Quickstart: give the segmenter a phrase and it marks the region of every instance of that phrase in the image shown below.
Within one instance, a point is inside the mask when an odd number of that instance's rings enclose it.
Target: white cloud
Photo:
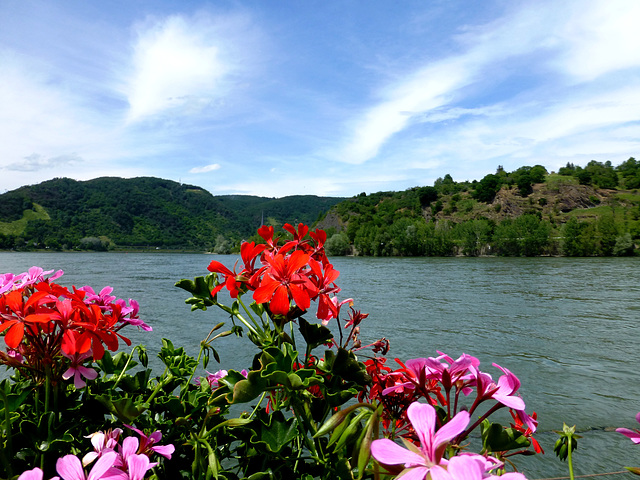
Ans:
[[[199,113],[221,97],[227,87],[224,81],[238,69],[234,40],[241,32],[229,32],[235,25],[241,30],[245,28],[238,19],[224,18],[215,19],[204,14],[191,17],[175,15],[159,21],[149,21],[138,27],[138,35],[133,54],[133,72],[126,88],[126,94],[129,104],[128,122],[133,122],[169,111],[173,115],[180,114]]]
[[[45,157],[39,154],[34,153],[25,157],[21,161],[9,164],[5,167],[7,170],[24,171],[32,172],[37,171],[62,167],[80,163],[83,159],[74,153],[67,155],[62,155],[54,157]]]
[[[201,167],[195,167],[189,170],[189,173],[204,173],[214,171],[219,169],[222,167],[218,164],[211,164]]]
[[[424,161],[438,161],[438,155],[455,151],[459,158],[499,158],[508,155],[532,155],[538,145],[599,128],[634,121],[639,118],[638,85],[633,84],[619,92],[610,85],[595,85],[592,90],[606,93],[597,98],[593,95],[582,98],[568,94],[553,67],[560,73],[567,73],[586,81],[608,72],[640,65],[640,37],[636,34],[633,22],[640,17],[640,2],[616,0],[615,4],[593,1],[559,5],[555,2],[538,2],[518,7],[489,24],[466,28],[457,38],[464,51],[426,65],[386,87],[380,101],[352,120],[347,130],[347,139],[334,158],[347,163],[363,163],[376,157],[412,159],[411,153],[425,151]],[[542,73],[539,83],[522,85],[523,93],[532,88],[532,96],[543,95],[537,104],[523,105],[516,92],[512,98],[497,95],[501,103],[474,108],[460,107],[477,91],[491,91],[492,83],[517,75],[527,75],[528,62],[532,62],[531,78]],[[457,120],[445,130],[415,130],[407,140],[398,134],[421,123],[436,123]],[[548,93],[541,86],[546,82],[555,82],[556,105],[543,96]],[[389,142],[393,155],[382,149]],[[506,104],[510,106],[510,112],[503,111]],[[423,138],[439,134],[442,138]]]
[[[601,75],[640,65],[640,37],[637,32],[637,27],[640,16],[640,3],[636,0],[618,0],[592,1],[577,2],[572,16],[557,33],[566,50],[554,63],[556,67],[583,81],[591,80]]]

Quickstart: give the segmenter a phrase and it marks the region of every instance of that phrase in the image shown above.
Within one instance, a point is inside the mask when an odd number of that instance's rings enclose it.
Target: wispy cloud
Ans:
[[[640,66],[640,37],[635,35],[631,19],[640,18],[640,6],[637,2],[620,0],[613,5],[609,2],[578,2],[561,7],[555,2],[541,2],[516,8],[488,24],[468,27],[456,36],[462,51],[419,68],[381,90],[381,100],[351,120],[345,142],[334,158],[343,162],[360,164],[378,157],[409,158],[404,163],[416,163],[416,150],[425,151],[424,144],[439,146],[429,151],[425,161],[433,161],[435,155],[444,150],[454,150],[464,159],[466,142],[470,154],[498,158],[530,148],[537,143],[572,135],[588,129],[640,119],[636,103],[637,81],[632,87],[617,91],[615,87],[607,99],[586,95],[581,99],[566,90],[578,80],[584,82],[621,69]],[[544,96],[538,105],[525,105],[526,93],[531,84],[525,82],[515,96],[508,98],[496,94],[499,103],[472,108],[464,107],[479,91],[492,92],[491,80],[499,82],[511,76],[523,76],[521,69],[530,67],[530,78],[549,76],[539,80],[532,93],[545,95],[544,83],[555,82],[556,91],[546,91],[555,97],[555,107]],[[417,124],[446,122],[460,119],[445,130],[416,130]],[[511,103],[509,116],[505,115],[503,103]],[[407,131],[414,133],[406,138],[399,134]],[[518,112],[514,107],[519,104],[525,108]],[[394,152],[382,150],[387,144]],[[491,119],[509,122],[503,125]],[[441,135],[430,140],[429,135]],[[601,91],[602,85],[593,89]]]
[[[205,173],[217,170],[221,168],[220,164],[214,163],[215,164],[210,164],[205,166],[199,167],[195,167],[189,170],[189,173],[195,174],[200,173]]]
[[[76,164],[83,160],[77,154],[63,155],[47,158],[35,153],[23,158],[23,161],[9,164],[5,167],[8,170],[32,172],[48,169],[52,169]]]

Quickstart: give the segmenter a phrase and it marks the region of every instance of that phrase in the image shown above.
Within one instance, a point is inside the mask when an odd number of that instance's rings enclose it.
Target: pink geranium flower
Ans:
[[[513,472],[504,474],[500,476],[491,475],[486,468],[486,459],[480,455],[460,455],[450,459],[447,468],[447,472],[451,480],[481,480],[485,479],[494,480],[527,480],[523,474]]]
[[[107,452],[101,457],[96,462],[87,476],[84,470],[81,462],[75,455],[67,455],[57,460],[56,466],[56,470],[63,480],[126,480],[128,477],[126,473],[114,467],[113,466],[118,456],[116,452]]]
[[[389,439],[382,439],[373,441],[371,447],[372,456],[379,462],[385,465],[399,465],[404,464],[405,469],[401,476],[406,480],[423,480],[429,474],[432,480],[447,480],[451,479],[445,468],[448,462],[442,457],[448,443],[465,429],[469,422],[469,413],[462,410],[436,432],[437,415],[434,406],[414,402],[408,407],[407,415],[420,441],[420,448],[407,444],[409,450],[403,448]]]
[[[94,433],[84,438],[90,438],[92,444],[95,450],[86,454],[82,459],[82,463],[85,467],[102,455],[110,451],[114,451],[118,445],[119,438],[123,431],[119,427],[105,432],[100,431]]]
[[[97,378],[98,374],[95,370],[83,366],[82,362],[87,359],[92,357],[92,351],[90,350],[82,354],[67,355],[66,353],[62,352],[64,356],[72,360],[71,366],[62,375],[63,379],[67,380],[74,376],[74,385],[77,390],[86,386],[86,382],[81,378],[83,377],[90,380]]]
[[[137,433],[140,437],[140,445],[137,451],[141,454],[150,454],[154,452],[170,459],[176,448],[172,444],[166,445],[156,445],[162,439],[162,434],[160,431],[156,431],[147,436],[140,430],[128,425],[124,425],[128,428]],[[123,440],[123,448],[125,442]]]

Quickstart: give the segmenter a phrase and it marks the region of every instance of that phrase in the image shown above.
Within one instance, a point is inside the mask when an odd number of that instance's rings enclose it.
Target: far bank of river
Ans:
[[[371,314],[362,327],[363,342],[384,336],[391,340],[390,360],[435,355],[441,350],[455,358],[463,352],[479,357],[482,369],[497,377],[500,372],[490,365],[494,362],[510,369],[522,380],[521,392],[529,411],[537,411],[541,428],[537,437],[547,454],[515,461],[531,479],[567,475],[566,465],[556,460],[552,450],[556,437],[552,430],[561,430],[563,421],[583,432],[575,458],[577,475],[622,470],[622,466],[640,466],[640,449],[612,429],[619,426],[638,428],[633,416],[640,410],[640,361],[637,344],[640,313],[640,258],[394,258],[332,257],[332,261],[341,274],[337,283],[342,287],[341,298],[354,297],[355,307]],[[184,303],[187,293],[173,286],[177,280],[205,274],[211,254],[117,253],[0,252],[0,272],[20,273],[33,265],[66,271],[60,282],[65,285],[90,285],[97,289],[110,284],[117,296],[139,300],[142,316],[155,330],[149,334],[133,331],[132,341],[147,344],[151,358],[165,336],[195,356],[199,344],[214,323],[228,320],[221,310],[193,311]],[[220,367],[210,364],[209,370],[247,367],[254,353],[248,340],[226,337],[217,346],[223,361]],[[238,256],[215,255],[216,259],[232,268]]]

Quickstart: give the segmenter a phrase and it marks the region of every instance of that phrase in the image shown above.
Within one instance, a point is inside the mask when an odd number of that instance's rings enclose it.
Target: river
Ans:
[[[501,372],[490,365],[494,362],[511,370],[523,382],[520,391],[529,411],[536,411],[540,422],[537,437],[547,454],[516,459],[516,464],[531,479],[568,475],[567,465],[556,459],[552,448],[563,422],[575,426],[583,437],[574,456],[576,475],[621,471],[623,466],[640,466],[640,448],[612,429],[616,427],[640,428],[633,418],[640,409],[640,358],[637,345],[640,316],[640,258],[388,258],[334,257],[332,261],[341,274],[337,282],[342,287],[341,298],[354,297],[356,308],[371,314],[361,326],[363,343],[385,336],[391,341],[390,359],[435,356],[439,350],[456,358],[463,352],[479,357],[482,369],[497,378]],[[151,333],[132,331],[131,340],[147,345],[151,355],[157,352],[164,336],[193,354],[214,323],[226,320],[224,313],[216,309],[192,312],[184,303],[187,293],[173,286],[177,280],[206,274],[212,255],[147,253],[27,253],[0,252],[0,272],[20,273],[33,265],[66,271],[59,281],[62,285],[91,286],[97,291],[107,285],[114,287],[115,296],[139,300],[142,318],[155,329]],[[254,353],[248,340],[226,337],[217,343],[224,368],[246,368]],[[218,255],[214,258],[231,267],[238,257]]]

